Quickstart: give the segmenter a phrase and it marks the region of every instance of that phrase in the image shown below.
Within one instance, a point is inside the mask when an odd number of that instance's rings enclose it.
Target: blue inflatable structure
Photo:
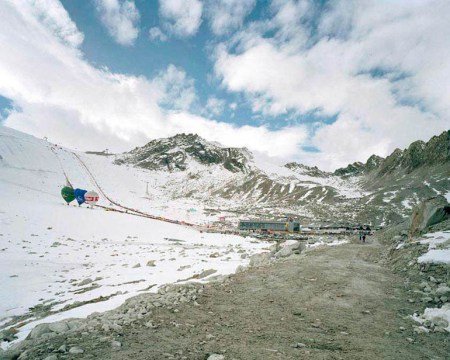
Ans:
[[[78,188],[74,190],[74,192],[75,198],[79,205],[83,204],[85,201],[85,195],[87,192],[87,190],[79,189]]]

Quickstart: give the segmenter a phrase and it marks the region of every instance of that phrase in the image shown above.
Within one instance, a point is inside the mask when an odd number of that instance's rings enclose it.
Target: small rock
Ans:
[[[57,350],[57,352],[61,353],[65,353],[67,352],[67,348],[65,344],[61,345]]]
[[[140,263],[138,263],[136,264],[131,268],[140,268],[141,267]]]
[[[409,337],[405,339],[407,340],[407,341],[411,343],[415,342],[414,341],[414,339]]]
[[[7,358],[6,356],[1,348],[0,349],[0,359],[13,359],[17,358],[17,360],[25,360],[29,359],[29,352],[30,351],[26,350],[23,352],[21,352],[17,349],[12,353],[13,354],[9,353]],[[18,357],[16,356],[19,355]]]
[[[78,284],[78,286],[82,286],[87,285],[93,282],[94,281],[90,278],[87,278],[83,280]]]
[[[220,354],[212,354],[206,359],[209,360],[224,360],[225,358],[225,356]]]
[[[430,330],[423,326],[415,326],[414,328],[414,332],[418,334],[428,333],[429,331]]]
[[[70,354],[80,354],[84,353],[84,350],[79,347],[74,346],[76,347],[71,347],[69,351]]]
[[[155,325],[150,321],[144,324],[144,326],[147,326],[145,327],[150,328],[154,329],[158,327],[159,326]]]
[[[401,326],[398,328],[402,331],[405,331],[407,329],[405,327]]]
[[[438,286],[438,287],[435,292],[436,295],[439,296],[447,296],[445,295],[450,294],[450,287],[447,286],[442,284],[443,285]]]
[[[121,342],[117,341],[112,341],[111,344],[112,348],[115,349],[120,349],[122,345]]]
[[[447,320],[442,317],[436,316],[431,319],[432,323],[436,326],[434,327],[442,327],[444,328],[448,327],[449,323]]]
[[[209,269],[204,271],[199,274],[196,274],[192,277],[196,279],[201,279],[213,274],[217,272],[217,270],[213,269]]]
[[[156,260],[149,260],[146,265],[146,266],[150,267],[154,267],[156,266],[155,261]]]
[[[297,343],[296,343],[291,346],[294,348],[303,348],[307,346],[303,343],[299,343],[301,342]]]
[[[44,358],[44,360],[57,360],[57,355],[53,354],[51,355],[50,355]]]

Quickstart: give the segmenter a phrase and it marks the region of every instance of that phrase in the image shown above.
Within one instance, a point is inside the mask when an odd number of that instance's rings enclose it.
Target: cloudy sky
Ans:
[[[0,0],[0,123],[80,150],[109,148],[115,151],[125,151],[153,139],[181,133],[195,133],[228,146],[243,146],[270,156],[296,161],[330,170],[354,161],[364,161],[373,153],[383,156],[418,139],[426,140],[450,127],[450,0],[359,0],[309,1],[279,0],[267,1],[245,0]]]

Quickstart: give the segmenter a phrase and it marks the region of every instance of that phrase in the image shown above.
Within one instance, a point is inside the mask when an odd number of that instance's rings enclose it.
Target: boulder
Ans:
[[[212,354],[208,356],[207,360],[224,360],[225,358],[225,356],[220,354]]]
[[[411,220],[411,225],[409,231],[409,236],[411,237],[416,236],[422,233],[428,227],[448,219],[450,218],[450,206],[445,197],[441,195],[439,195],[428,199],[424,201],[414,208]]]
[[[295,253],[299,253],[304,250],[305,246],[304,244],[298,241],[299,242],[297,242],[293,244],[287,245],[283,247],[277,252],[274,255],[275,258],[287,257]]]
[[[51,355],[50,355],[44,358],[46,359],[43,360],[55,360],[59,359],[57,357],[57,355],[53,354]]]
[[[263,253],[251,255],[249,265],[251,267],[255,267],[267,265],[270,263],[271,253],[265,252]]]
[[[70,354],[80,354],[84,353],[84,350],[79,347],[75,346],[73,347],[71,347],[69,351]]]
[[[59,322],[51,323],[48,325],[50,330],[53,332],[60,334],[66,332],[70,329],[67,323],[68,322],[61,321]]]
[[[2,331],[0,331],[0,342],[3,341],[11,342],[15,340],[17,337],[16,335],[17,331],[16,329],[12,327],[13,328],[5,329]],[[1,356],[0,358],[1,360]]]
[[[45,323],[44,324],[40,324],[34,327],[33,329],[28,336],[29,339],[36,339],[40,337],[44,334],[52,332],[53,331],[49,328],[49,324]]]

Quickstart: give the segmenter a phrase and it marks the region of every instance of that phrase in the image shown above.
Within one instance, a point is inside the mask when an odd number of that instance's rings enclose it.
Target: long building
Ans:
[[[260,220],[241,220],[239,223],[239,230],[258,231],[280,231],[295,232],[299,232],[301,228],[299,221],[289,220],[285,221],[265,220]]]

